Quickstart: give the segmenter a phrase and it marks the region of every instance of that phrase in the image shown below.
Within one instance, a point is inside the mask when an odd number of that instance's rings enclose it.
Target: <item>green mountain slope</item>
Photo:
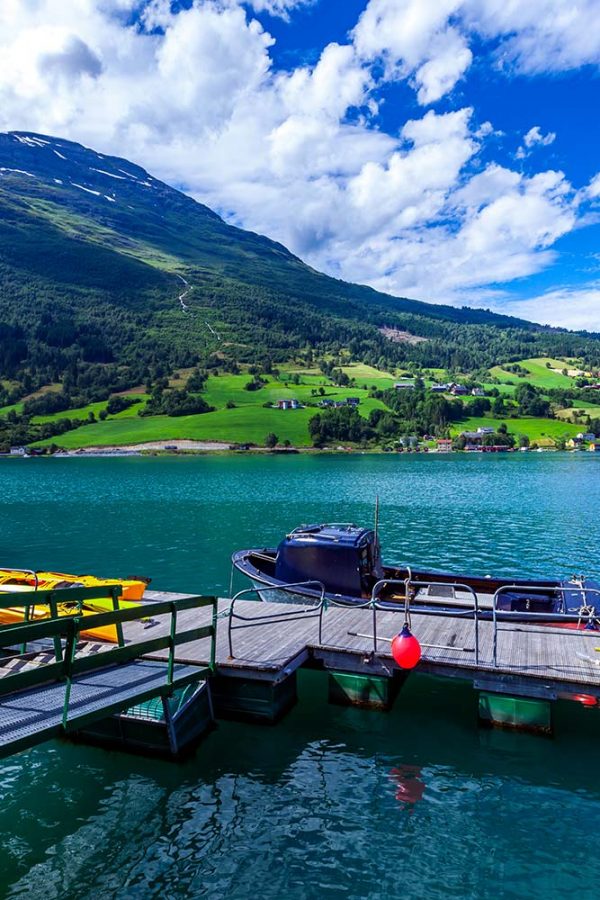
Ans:
[[[347,348],[353,358],[367,363],[392,366],[412,360],[427,366],[458,367],[469,370],[517,359],[547,354],[581,356],[596,363],[600,344],[595,338],[544,328],[484,311],[431,305],[382,294],[363,286],[347,284],[312,270],[283,246],[264,237],[227,225],[217,214],[128,161],[99,154],[74,143],[41,135],[12,133],[0,135],[0,377],[12,400],[45,384],[63,382],[93,399],[179,367],[211,363],[257,362],[266,357],[281,362],[308,345],[321,355]],[[417,344],[392,342],[378,330],[384,325],[428,339]]]

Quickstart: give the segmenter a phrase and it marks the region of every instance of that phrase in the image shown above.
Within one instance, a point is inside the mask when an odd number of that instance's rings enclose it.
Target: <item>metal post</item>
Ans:
[[[497,600],[498,590],[494,594],[492,604],[493,632],[493,664],[496,668],[497,664],[497,630],[498,626],[497,617]]]
[[[113,604],[113,609],[117,612],[119,609],[119,597],[122,589],[118,586],[113,586],[110,588]],[[122,624],[119,620],[115,624],[117,636],[117,640],[119,647],[125,646]]]
[[[29,611],[30,607],[27,603],[24,608],[24,621],[26,625],[29,621]],[[20,649],[21,654],[25,654],[27,651],[27,643],[23,642]]]
[[[377,611],[376,602],[376,598],[372,600],[372,619],[373,641],[373,645],[374,651],[376,654],[378,649],[377,638],[377,630],[376,609]]]
[[[173,685],[174,660],[175,652],[175,640],[177,629],[177,611],[175,603],[173,602],[170,604],[171,614],[170,638],[169,645],[169,652],[167,672],[167,681],[170,687]]]
[[[177,737],[169,702],[169,698],[163,696],[162,699],[163,714],[171,753],[176,756],[179,750],[177,739]]]
[[[235,595],[231,600],[228,619],[228,634],[229,656],[232,659],[234,655],[233,653],[232,634],[232,624],[234,612],[234,606],[236,598]]]
[[[55,658],[56,662],[60,662],[62,659],[62,647],[60,635],[55,635],[53,639],[54,644]],[[57,619],[59,615],[56,600],[53,592],[51,592],[49,598],[49,603],[50,615],[52,619]]]
[[[475,660],[477,666],[479,663],[479,613],[477,593],[474,593],[475,599],[475,607],[474,611],[475,625]]]
[[[214,596],[213,601],[212,624],[211,644],[210,661],[210,669],[213,674],[215,672],[216,664],[216,640],[217,628],[218,606],[218,598]]]
[[[79,634],[80,622],[80,618],[74,617],[69,619],[65,622],[67,634],[65,645],[65,653],[63,663],[63,671],[66,682],[62,721],[63,729],[67,731],[68,721],[68,713],[72,683],[72,664],[76,653],[77,639]]]

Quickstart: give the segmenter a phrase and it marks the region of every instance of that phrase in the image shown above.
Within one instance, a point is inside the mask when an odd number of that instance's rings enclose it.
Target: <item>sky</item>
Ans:
[[[125,157],[219,212],[229,222],[280,241],[314,268],[397,295],[433,302],[483,307],[553,325],[600,331],[600,1],[588,0],[173,0],[0,0],[0,129],[33,131],[78,141],[99,151]]]

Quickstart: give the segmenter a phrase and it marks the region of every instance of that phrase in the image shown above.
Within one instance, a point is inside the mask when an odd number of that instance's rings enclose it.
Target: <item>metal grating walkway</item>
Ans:
[[[98,670],[73,678],[66,729],[72,730],[125,709],[133,704],[165,692],[167,667],[165,662],[138,660],[126,664]],[[0,756],[6,756],[63,733],[63,711],[67,686],[64,681],[26,690],[0,698]],[[173,684],[177,686],[198,680],[199,667],[176,664],[173,671]]]

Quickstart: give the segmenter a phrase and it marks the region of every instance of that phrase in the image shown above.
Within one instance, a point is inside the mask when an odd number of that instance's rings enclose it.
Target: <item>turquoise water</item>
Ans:
[[[299,705],[275,728],[221,722],[190,761],[177,765],[55,742],[0,763],[0,897],[312,898],[457,898],[599,896],[600,871],[596,843],[600,822],[600,780],[596,763],[600,713],[564,703],[557,706],[555,739],[478,730],[475,692],[465,686],[413,675],[389,715],[327,705],[325,678],[318,673],[302,673]],[[87,571],[110,575],[147,574],[157,588],[226,592],[229,584],[229,555],[241,546],[270,545],[299,522],[326,520],[372,522],[374,495],[380,493],[383,558],[481,572],[600,575],[600,459],[591,454],[517,454],[504,457],[332,456],[123,459],[6,460],[0,464],[0,565]]]

